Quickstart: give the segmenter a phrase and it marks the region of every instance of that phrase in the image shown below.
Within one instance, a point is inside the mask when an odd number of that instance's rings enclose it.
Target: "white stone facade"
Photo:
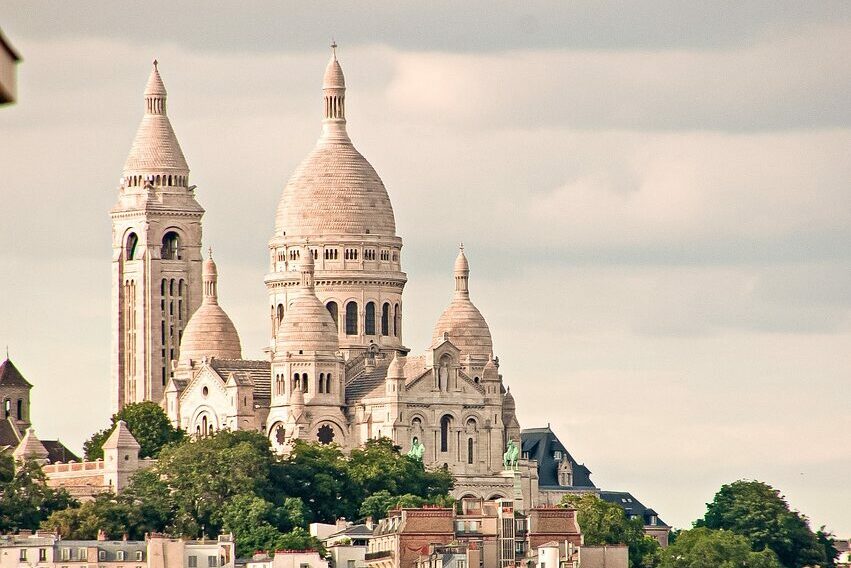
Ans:
[[[221,428],[257,430],[267,434],[275,449],[285,453],[294,439],[336,443],[348,451],[372,438],[387,437],[408,453],[415,437],[424,447],[424,464],[448,469],[456,475],[458,494],[487,498],[517,498],[531,507],[537,498],[537,473],[524,459],[516,471],[503,471],[503,454],[509,439],[520,445],[520,428],[515,415],[514,401],[503,382],[487,322],[469,298],[470,267],[463,247],[454,263],[455,295],[435,327],[432,344],[423,354],[412,356],[403,342],[403,292],[407,277],[401,266],[402,239],[397,235],[390,197],[378,174],[353,145],[346,130],[344,76],[335,52],[327,66],[323,87],[324,120],[318,144],[297,169],[283,190],[269,244],[270,270],[265,279],[269,297],[267,317],[271,327],[266,361],[244,361],[236,329],[217,302],[218,267],[208,258],[201,273],[201,210],[189,188],[168,189],[146,182],[146,187],[122,186],[122,207],[115,209],[115,281],[114,340],[119,404],[145,399],[161,401],[174,425],[200,436]],[[184,328],[181,351],[166,349],[167,368],[176,363],[162,388],[162,337],[148,332],[170,312],[171,301],[156,286],[167,269],[186,285],[182,306],[195,312]],[[167,135],[155,140],[146,133],[130,153],[153,156],[145,175],[173,165],[180,148],[169,125]],[[165,263],[157,253],[164,230],[179,229],[184,253],[179,262]],[[136,318],[135,356],[129,357],[123,315],[132,312]],[[140,234],[142,261],[128,261],[126,234],[132,230]],[[134,205],[144,199],[173,204],[164,218],[154,216],[151,208]],[[145,97],[166,97],[155,68]],[[140,280],[133,309],[128,307],[122,284]],[[139,358],[139,367],[130,373],[121,362]],[[125,178],[137,174],[125,167]]]

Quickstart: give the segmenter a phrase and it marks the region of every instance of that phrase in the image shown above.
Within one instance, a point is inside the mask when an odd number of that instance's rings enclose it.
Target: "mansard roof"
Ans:
[[[591,471],[583,464],[579,464],[567,450],[552,430],[548,426],[544,428],[525,429],[521,431],[521,450],[524,455],[528,454],[529,459],[535,459],[538,463],[539,486],[543,488],[552,487],[558,488],[562,487],[558,481],[558,463],[554,457],[556,451],[560,452],[568,459],[573,471],[573,487],[597,488],[590,478]]]
[[[13,363],[7,358],[0,366],[0,386],[23,386],[21,387],[31,388],[32,386],[23,376]]]
[[[634,517],[636,516],[642,519],[645,525],[650,525],[651,521],[650,517],[656,516],[657,521],[655,526],[662,528],[668,528],[669,526],[661,520],[655,510],[645,506],[639,501],[630,492],[604,491],[600,491],[600,498],[610,503],[616,504],[624,509],[629,517]]]

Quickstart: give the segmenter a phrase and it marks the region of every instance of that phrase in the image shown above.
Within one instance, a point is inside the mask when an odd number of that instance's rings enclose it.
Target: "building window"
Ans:
[[[179,240],[178,234],[174,231],[168,231],[163,237],[162,241],[161,258],[165,260],[177,260],[181,259]]]
[[[451,421],[451,417],[448,415],[444,415],[441,420],[440,425],[441,432],[440,433],[440,442],[441,452],[448,452],[449,429]]]
[[[128,236],[126,241],[125,252],[125,256],[126,260],[135,260],[136,253],[138,242],[138,237],[135,233],[131,232]]]
[[[366,306],[365,319],[365,327],[364,325],[366,335],[375,335],[375,315],[376,317],[375,302],[368,302]]]
[[[345,331],[347,335],[357,335],[358,331],[358,306],[356,302],[349,302],[346,306],[346,312]]]
[[[395,304],[394,311],[394,337],[400,337],[401,333],[401,312],[399,304]]]
[[[87,548],[81,548],[83,547],[79,548],[77,554],[78,556],[78,560],[82,561],[86,561],[88,556],[87,552]]]
[[[193,555],[189,555],[188,558],[188,568],[197,568],[197,556]]]
[[[19,558],[20,561],[26,561],[27,559],[27,549],[22,548],[20,551]]]
[[[118,552],[117,550],[116,559],[119,561],[124,561],[125,559],[125,553],[123,550],[119,550]]]
[[[332,301],[327,303],[325,308],[327,308],[333,320],[336,327],[339,328],[338,319],[339,316],[338,311],[338,306],[336,302]]]
[[[467,460],[468,464],[473,464],[474,459],[473,454],[473,449],[474,445],[473,438],[468,438],[467,449]]]
[[[208,568],[216,568],[218,564],[218,559],[216,555],[209,555],[208,558]]]
[[[47,558],[47,553],[46,549],[40,547],[39,552],[39,562],[45,562]]]
[[[106,551],[102,550],[99,550],[98,553],[98,559],[101,560],[101,561],[106,559]]]
[[[389,336],[390,316],[390,303],[385,303],[382,308],[381,325],[381,336]]]
[[[284,308],[283,304],[278,304],[277,309],[277,319],[278,325],[280,325],[284,317]]]

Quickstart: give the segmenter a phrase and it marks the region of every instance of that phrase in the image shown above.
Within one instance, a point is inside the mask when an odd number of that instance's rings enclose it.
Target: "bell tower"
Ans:
[[[126,404],[148,400],[160,402],[171,371],[171,362],[177,359],[183,329],[202,300],[201,249],[203,209],[195,199],[195,186],[189,185],[189,169],[167,115],[167,93],[155,61],[144,92],[144,113],[119,181],[118,203],[110,211],[112,222],[112,306],[111,310],[113,410],[118,410]]]

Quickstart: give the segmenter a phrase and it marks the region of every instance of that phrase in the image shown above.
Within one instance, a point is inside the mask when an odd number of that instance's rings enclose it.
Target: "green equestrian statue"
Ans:
[[[503,464],[506,470],[517,470],[517,466],[519,453],[519,449],[514,440],[508,440],[507,449],[503,456]]]

